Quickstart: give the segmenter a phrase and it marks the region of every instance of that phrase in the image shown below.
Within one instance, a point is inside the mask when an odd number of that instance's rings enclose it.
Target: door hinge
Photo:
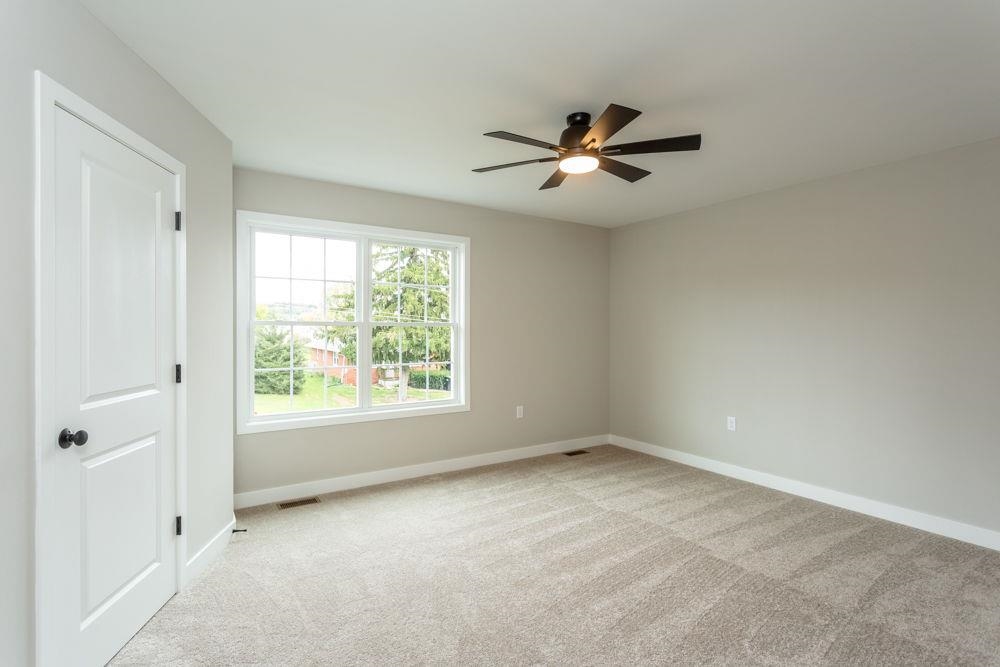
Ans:
[[[182,383],[182,364],[175,364],[175,383]]]
[[[181,211],[175,211],[175,230],[180,231],[182,227],[182,215]]]
[[[175,516],[175,534],[179,536],[182,535],[182,516]]]

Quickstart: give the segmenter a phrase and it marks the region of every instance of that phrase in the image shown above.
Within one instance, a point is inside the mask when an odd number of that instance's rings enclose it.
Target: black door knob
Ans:
[[[83,446],[88,440],[89,436],[86,430],[80,430],[74,433],[67,428],[64,428],[59,435],[58,443],[61,448],[66,449],[72,445]]]

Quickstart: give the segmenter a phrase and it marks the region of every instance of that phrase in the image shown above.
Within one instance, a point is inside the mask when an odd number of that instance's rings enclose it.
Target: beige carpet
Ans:
[[[174,597],[118,655],[114,664],[403,665],[543,664],[924,665],[959,664],[1000,665],[1000,554],[611,446],[575,458],[556,455],[321,497],[321,504],[279,511],[269,506],[238,512],[238,524],[249,532],[235,535],[225,554],[190,589]]]

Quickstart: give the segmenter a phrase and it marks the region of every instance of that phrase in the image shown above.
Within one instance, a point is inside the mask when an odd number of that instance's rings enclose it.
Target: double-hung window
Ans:
[[[237,389],[238,431],[242,433],[468,410],[467,282],[469,241],[463,237],[241,211],[237,215]]]

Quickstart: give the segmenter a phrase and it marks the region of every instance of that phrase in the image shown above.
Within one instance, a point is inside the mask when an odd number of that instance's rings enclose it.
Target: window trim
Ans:
[[[469,411],[469,307],[470,277],[469,270],[470,238],[461,236],[242,210],[237,210],[236,217],[235,295],[236,299],[236,433],[245,434]],[[362,328],[379,325],[370,321],[371,286],[369,244],[373,241],[386,241],[449,249],[453,253],[451,307],[456,310],[454,319],[455,335],[452,354],[452,398],[411,404],[393,404],[365,407],[362,393],[370,389],[370,383],[359,383],[359,407],[342,409],[257,416],[253,416],[253,349],[254,277],[252,273],[252,233],[258,229],[300,235],[310,235],[355,240],[358,244],[357,281],[359,297],[357,301],[359,335]],[[357,364],[359,375],[371,366],[371,352],[359,344]]]

